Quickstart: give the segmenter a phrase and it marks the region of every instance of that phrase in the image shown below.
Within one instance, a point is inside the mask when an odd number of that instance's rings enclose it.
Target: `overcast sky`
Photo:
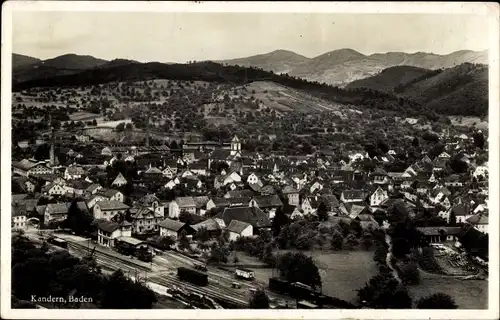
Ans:
[[[365,54],[396,51],[413,52],[419,51],[446,54],[459,50],[484,50],[488,48],[488,22],[484,16],[440,14],[340,14],[246,13],[185,13],[67,12],[13,12],[13,52],[45,59],[68,53],[73,53],[106,59],[123,58],[141,61],[184,62],[191,60],[214,60],[244,57],[280,49],[290,50],[308,57],[313,57],[335,49],[350,48]]]

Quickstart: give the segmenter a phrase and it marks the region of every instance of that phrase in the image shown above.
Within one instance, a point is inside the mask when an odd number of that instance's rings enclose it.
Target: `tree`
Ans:
[[[185,231],[181,231],[181,233],[179,239],[179,248],[182,250],[187,250],[191,248],[191,242],[187,235]]]
[[[125,127],[126,131],[132,131],[133,129],[133,124],[131,123],[127,123]]]
[[[390,273],[388,274],[385,273],[374,276],[367,282],[364,287],[358,290],[358,301],[369,308],[380,309],[410,309],[412,306],[412,301],[406,288],[399,283]]]
[[[116,132],[123,132],[125,128],[125,124],[123,122],[119,123],[116,127]]]
[[[421,298],[417,303],[417,308],[420,309],[457,309],[458,307],[452,297],[446,294],[442,293],[436,293],[430,295],[426,297]]]
[[[369,250],[373,246],[373,242],[371,234],[367,232],[363,233],[361,242],[363,246],[364,249]]]
[[[213,247],[211,250],[209,257],[208,262],[217,264],[222,262],[223,263],[227,263],[230,253],[228,249],[223,247]]]
[[[68,213],[66,219],[63,224],[64,227],[69,228],[78,235],[87,234],[91,231],[92,226],[91,226],[93,219],[90,215],[85,213],[79,208],[78,203],[75,198],[71,203],[70,208],[69,206]]]
[[[398,265],[399,269],[399,273],[402,280],[405,285],[415,285],[420,283],[420,274],[417,265],[413,262],[408,262],[410,263],[405,263],[401,265]]]
[[[97,126],[97,122],[96,119],[93,119],[92,124],[93,126]]]
[[[414,137],[414,139],[412,141],[412,146],[414,147],[418,147],[419,145],[419,141],[418,137]]]
[[[271,227],[273,232],[274,236],[278,236],[283,226],[289,224],[289,219],[283,211],[282,207],[278,207],[278,208],[272,221]]]
[[[327,207],[326,205],[322,200],[318,206],[317,212],[317,216],[319,221],[326,221],[328,220],[328,216]]]
[[[346,239],[346,243],[348,246],[348,247],[352,249],[352,248],[356,247],[359,243],[359,242],[355,235],[353,234],[349,234]]]
[[[252,296],[250,299],[249,306],[250,309],[269,309],[269,299],[265,291],[261,289],[258,289]]]
[[[359,237],[362,233],[363,229],[362,229],[360,221],[356,220],[352,220],[350,224],[350,233],[357,237]]]
[[[337,230],[334,230],[333,234],[332,232],[332,236],[331,243],[332,249],[337,250],[337,251],[342,249],[343,243],[343,237],[341,233]]]
[[[485,140],[484,135],[480,132],[475,132],[473,136],[474,145],[479,148],[482,149],[484,148]]]
[[[321,278],[317,267],[311,257],[308,257],[301,253],[296,253],[288,252],[278,257],[277,262],[277,268],[281,277],[291,282],[300,282],[315,288],[321,288]]]
[[[111,309],[151,309],[153,305],[157,300],[155,293],[140,283],[131,281],[130,279],[126,278],[122,270],[116,270],[105,283],[102,301],[102,308]],[[120,291],[120,295],[116,293]]]

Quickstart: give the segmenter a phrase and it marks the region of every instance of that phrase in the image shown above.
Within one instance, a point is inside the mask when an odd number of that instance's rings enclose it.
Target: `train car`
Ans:
[[[66,249],[68,248],[68,245],[66,241],[60,238],[54,237],[52,237],[48,239],[47,242],[56,246]]]
[[[236,268],[235,273],[238,278],[247,279],[245,280],[250,280],[254,279],[255,275],[254,271],[247,269],[240,268]]]
[[[151,262],[153,258],[153,254],[146,248],[148,247],[137,247],[137,246],[126,241],[120,241],[118,238],[115,242],[115,244],[114,248],[120,253],[128,256],[132,256],[137,258],[142,261],[147,262]]]
[[[178,270],[178,275],[179,279],[183,281],[187,281],[193,284],[200,286],[207,286],[208,284],[208,275],[203,273],[196,270],[183,267],[179,267]]]

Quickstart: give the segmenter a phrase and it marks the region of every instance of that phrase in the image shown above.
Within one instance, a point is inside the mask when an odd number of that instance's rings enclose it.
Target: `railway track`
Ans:
[[[150,272],[151,268],[146,267],[142,265],[117,256],[100,251],[95,250],[94,255],[97,260],[103,262],[108,267],[112,267],[114,271],[118,267],[123,267],[120,269],[125,269],[129,270],[138,271],[137,270]],[[85,255],[89,253],[88,247],[84,245],[78,243],[72,242],[68,242],[68,248],[69,248],[82,254]]]
[[[208,296],[209,297],[218,300],[226,301],[232,304],[242,307],[247,307],[247,301],[244,296],[238,295],[233,291],[221,290],[221,288],[211,284],[205,287],[199,287],[177,279],[177,276],[168,275],[167,273],[162,275],[156,275],[149,278],[148,281],[155,282],[161,285],[169,287],[170,286],[175,286],[183,288],[192,292]]]

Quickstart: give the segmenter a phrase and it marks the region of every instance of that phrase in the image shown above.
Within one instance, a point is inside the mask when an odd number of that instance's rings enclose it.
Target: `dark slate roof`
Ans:
[[[282,206],[283,204],[279,197],[276,195],[264,195],[262,196],[257,196],[253,197],[253,200],[255,200],[260,208],[277,207]]]
[[[364,194],[362,190],[346,190],[342,192],[342,193],[345,199],[362,199],[364,198]]]
[[[180,222],[180,221],[169,219],[167,218],[159,223],[158,225],[166,229],[178,232],[179,230],[185,226],[185,223]]]
[[[232,198],[243,198],[252,197],[256,194],[255,193],[253,190],[247,189],[243,189],[245,190],[234,190],[228,191],[225,195],[225,197]]]
[[[228,231],[233,232],[239,234],[249,226],[252,226],[248,223],[237,220],[232,220],[228,226],[227,229]]]
[[[221,218],[227,226],[234,220],[237,220],[251,224],[255,228],[270,227],[270,222],[267,214],[262,211],[261,209],[253,207],[234,207],[230,208],[225,208],[223,212],[216,215],[215,218]]]
[[[98,229],[100,229],[106,232],[110,232],[111,233],[118,229],[121,226],[117,223],[112,221],[102,221],[98,223]]]

